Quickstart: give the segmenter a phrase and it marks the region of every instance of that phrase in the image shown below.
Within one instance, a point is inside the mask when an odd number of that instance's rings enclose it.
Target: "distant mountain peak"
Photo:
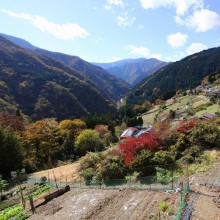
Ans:
[[[159,69],[167,65],[167,63],[163,61],[161,61],[155,58],[150,58],[148,59],[144,58],[140,58],[136,59],[128,58],[130,59],[126,59],[113,62],[109,63],[93,63],[96,65],[101,67],[113,75],[117,77],[122,79],[132,85],[135,85],[145,78],[148,77]]]

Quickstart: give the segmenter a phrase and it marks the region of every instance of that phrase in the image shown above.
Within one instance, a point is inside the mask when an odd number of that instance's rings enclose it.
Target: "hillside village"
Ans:
[[[172,114],[174,120],[182,120],[187,118],[187,115],[189,119],[191,114],[192,118],[195,112],[195,116],[202,119],[203,118],[204,110],[206,110],[210,112],[208,113],[213,113],[217,112],[218,108],[217,108],[218,103],[213,106],[210,102],[210,99],[213,98],[217,97],[220,93],[220,89],[219,85],[210,85],[208,86],[199,86],[192,90],[187,90],[185,95],[181,94],[181,93],[176,97],[166,100],[165,105],[159,108],[163,108],[156,113],[160,113],[156,116],[162,121],[168,119],[170,115],[168,113],[169,110],[172,111],[173,116]],[[153,112],[157,111],[157,105],[155,108],[150,111],[150,114],[153,110]],[[208,105],[212,106],[212,109],[208,108],[207,110]],[[147,120],[147,118],[144,119]]]
[[[26,49],[0,36],[0,51],[2,55],[0,78],[0,193],[0,219],[72,219],[180,219],[185,215],[194,219],[201,219],[203,215],[212,219],[220,219],[219,204],[219,197],[220,125],[220,74],[218,48],[211,49],[200,53],[195,56],[189,56],[181,61],[164,66],[129,90],[127,83],[115,78],[104,70],[77,57],[54,53],[36,48]],[[176,74],[176,66],[184,68],[187,62],[192,66],[195,61],[200,63],[204,55],[214,65],[201,74],[195,69],[196,84],[191,78],[186,79],[181,88],[175,86],[188,73],[183,70]],[[166,73],[167,86],[160,84],[163,80]],[[205,200],[209,201],[211,211],[205,205]],[[178,78],[170,82],[175,73]],[[121,100],[116,106],[117,100]]]

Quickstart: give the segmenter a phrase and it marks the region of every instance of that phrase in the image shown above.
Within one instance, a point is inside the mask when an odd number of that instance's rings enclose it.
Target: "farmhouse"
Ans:
[[[216,117],[216,115],[215,114],[206,112],[207,113],[201,114],[203,115],[199,118],[205,120],[210,120]]]
[[[126,139],[132,137],[136,137],[144,135],[142,134],[147,134],[151,132],[153,130],[153,126],[152,125],[148,125],[146,128],[130,127],[125,130],[119,137],[120,140]]]

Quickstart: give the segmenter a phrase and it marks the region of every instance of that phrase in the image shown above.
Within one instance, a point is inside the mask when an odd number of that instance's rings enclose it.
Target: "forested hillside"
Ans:
[[[71,116],[76,117],[81,117],[86,115],[89,113],[106,113],[115,111],[114,103],[110,101],[96,85],[91,81],[87,75],[79,71],[77,71],[50,57],[29,51],[16,45],[10,41],[0,36],[0,103],[1,109],[10,112],[17,108],[34,119],[39,119],[49,117],[55,117],[59,119],[67,118]]]
[[[127,93],[129,88],[129,84],[122,80],[115,77],[111,74],[107,72],[103,69],[88,62],[76,56],[73,56],[61,53],[48,51],[34,46],[28,42],[20,38],[15,37],[7,35],[1,34],[4,37],[15,43],[20,46],[30,50],[38,53],[41,54],[49,56],[61,62],[75,70],[81,72],[93,82],[96,86],[98,88],[110,99],[114,101],[118,101],[121,98]]]
[[[184,90],[192,88],[200,84],[202,79],[206,76],[212,73],[215,73],[220,66],[220,47],[206,50],[199,53],[194,54],[174,63],[168,65],[159,70],[150,77],[145,79],[134,88],[130,93],[127,98],[127,105],[130,106],[138,103],[142,103],[146,100],[154,101],[155,99],[160,98],[165,100],[171,97],[175,94],[177,90]]]
[[[84,73],[89,77],[91,81],[93,81],[98,88],[110,99],[117,101],[121,98],[127,93],[129,88],[129,84],[124,81],[117,78],[112,75],[101,68],[91,64],[76,56],[72,56],[60,53],[51,52],[46,50],[40,49],[35,49],[35,52],[39,52],[38,53],[47,55],[56,59],[60,61],[74,69]]]

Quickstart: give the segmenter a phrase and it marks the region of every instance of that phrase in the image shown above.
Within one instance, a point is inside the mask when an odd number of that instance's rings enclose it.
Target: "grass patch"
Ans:
[[[189,96],[185,96],[180,98],[179,99],[176,103],[175,103],[166,107],[168,108],[166,109],[171,110],[176,110],[177,108],[184,107],[189,101]]]
[[[211,165],[214,163],[215,159],[219,157],[219,151],[218,151],[212,150],[214,151],[205,151],[203,155],[199,158],[201,160],[197,163],[194,163],[190,165],[189,164],[188,171],[190,175],[191,175],[198,172],[203,172],[207,170],[210,166]]]
[[[214,104],[212,105],[205,108],[207,109],[196,112],[195,116],[199,117],[203,115],[202,114],[206,113],[204,112],[214,113],[218,112],[220,107],[219,106],[218,104]]]
[[[144,122],[144,126],[148,125],[149,123],[152,124],[154,123],[154,119],[156,115],[157,113],[158,115],[159,110],[156,111],[148,114],[146,114],[142,115],[142,118]]]

